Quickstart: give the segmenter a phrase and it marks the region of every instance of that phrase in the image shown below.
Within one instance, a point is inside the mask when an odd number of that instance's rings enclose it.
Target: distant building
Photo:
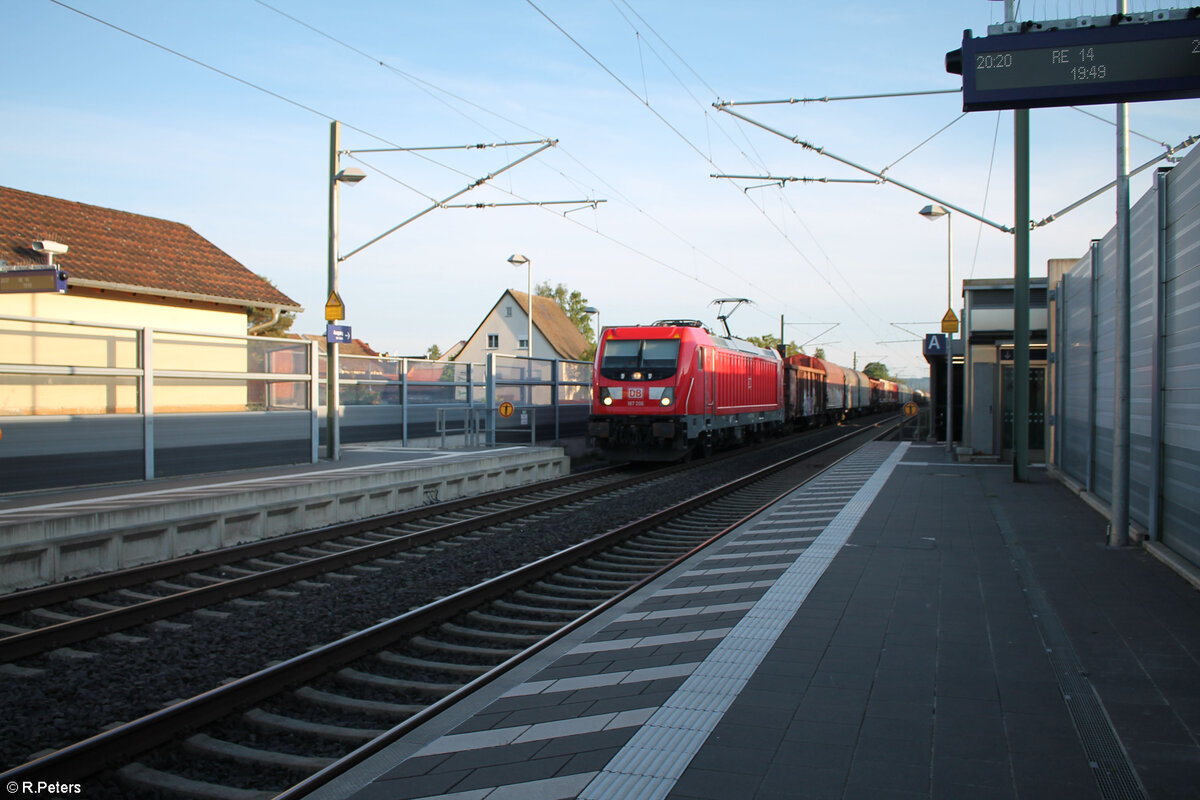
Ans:
[[[588,349],[589,343],[553,298],[534,296],[533,331],[534,342],[531,355],[528,341],[528,293],[506,290],[455,357],[455,361],[483,362],[489,352],[515,356],[530,356],[541,358],[579,360]]]

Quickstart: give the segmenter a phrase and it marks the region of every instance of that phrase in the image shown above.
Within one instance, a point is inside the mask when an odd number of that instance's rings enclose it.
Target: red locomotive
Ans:
[[[719,446],[734,445],[792,428],[839,422],[847,416],[889,409],[913,396],[904,384],[873,379],[862,373],[802,353],[783,360],[776,352],[736,338],[715,335],[696,320],[663,320],[648,326],[611,327],[603,332],[594,367],[592,409],[587,432],[610,457],[643,460],[677,460],[696,450],[704,455]]]
[[[664,320],[649,325],[605,329],[597,354],[593,382],[592,413],[587,432],[613,457],[671,461],[683,457],[693,446],[705,453],[721,444],[755,438],[783,426],[783,363],[777,353],[741,340],[716,336],[695,320]]]

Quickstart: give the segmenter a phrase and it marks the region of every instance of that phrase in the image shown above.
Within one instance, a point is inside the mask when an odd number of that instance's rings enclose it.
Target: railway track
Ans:
[[[699,462],[672,465],[649,472],[610,467],[537,484],[302,532],[0,596],[0,663],[16,661],[242,598],[318,578],[348,579],[374,561],[390,567],[389,558],[455,539],[529,515],[585,501],[745,453],[744,449]]]
[[[877,430],[856,432],[485,582],[25,764],[2,776],[6,780],[79,780],[110,766],[107,781],[148,794],[237,798],[300,796],[487,682],[787,492],[800,481],[790,468],[829,448],[850,448],[851,440],[880,438]]]
[[[383,516],[317,529],[20,592],[0,597],[0,663],[32,657],[37,654],[324,575],[328,575],[465,535],[521,516],[577,502],[653,479],[659,475],[629,474],[612,467],[527,487],[521,487]]]

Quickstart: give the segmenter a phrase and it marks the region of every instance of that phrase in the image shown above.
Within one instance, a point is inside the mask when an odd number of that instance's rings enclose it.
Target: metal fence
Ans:
[[[1200,422],[1200,251],[1200,154],[1194,153],[1172,169],[1158,171],[1154,186],[1131,210],[1130,518],[1148,531],[1148,535],[1200,566]],[[1056,287],[1058,302],[1058,352],[1054,355],[1061,375],[1056,394],[1056,466],[1106,502],[1111,502],[1115,392],[1115,229],[1094,245]]]
[[[325,430],[325,359],[322,345],[305,340],[218,334],[0,315],[0,492],[141,479],[268,465],[317,461]],[[340,356],[339,417],[342,442],[392,441],[442,447],[548,442],[583,434],[590,401],[591,363],[495,356],[486,365],[409,359]],[[511,419],[496,416],[496,403],[510,400],[516,412]]]

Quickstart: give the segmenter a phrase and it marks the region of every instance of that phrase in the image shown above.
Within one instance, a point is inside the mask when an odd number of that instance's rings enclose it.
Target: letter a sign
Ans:
[[[923,353],[926,356],[940,356],[944,357],[946,353],[946,334],[942,333],[929,333],[925,335]]]

